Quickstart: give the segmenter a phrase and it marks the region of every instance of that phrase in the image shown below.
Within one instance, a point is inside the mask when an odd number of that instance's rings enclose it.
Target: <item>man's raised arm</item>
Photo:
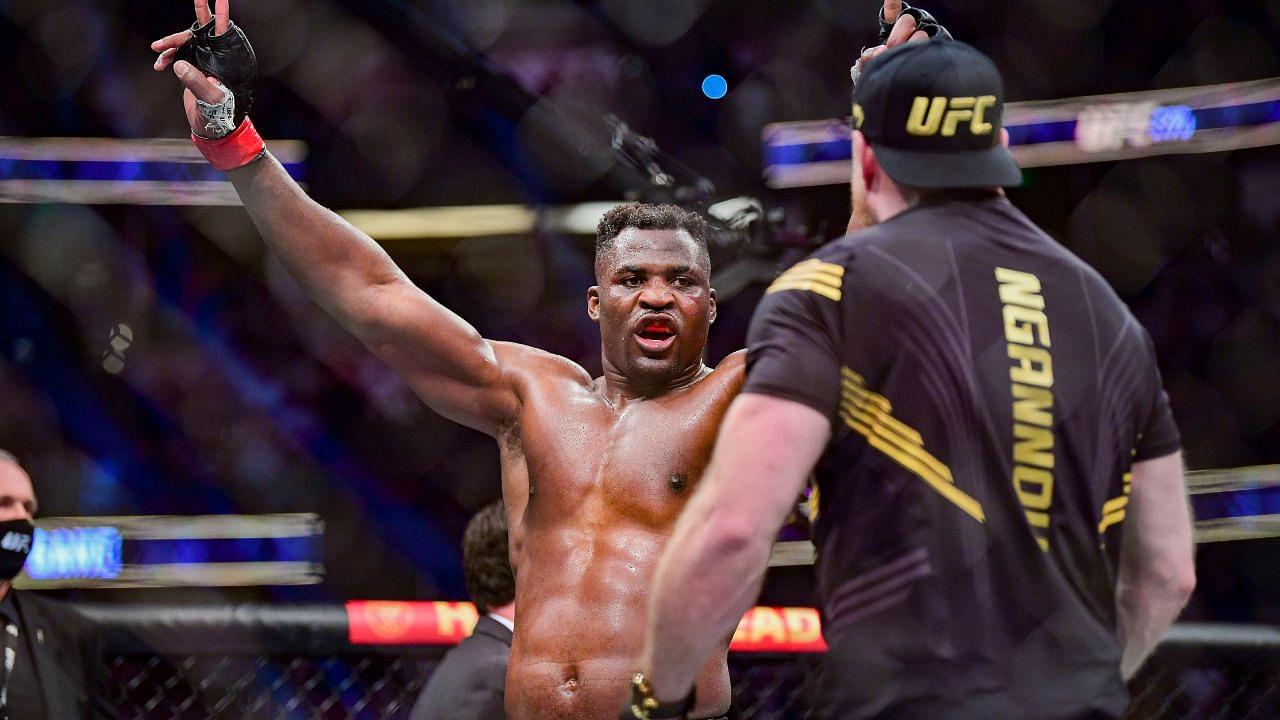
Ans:
[[[197,143],[217,168],[227,172],[248,213],[271,250],[317,303],[396,371],[433,410],[456,421],[494,435],[518,410],[518,396],[502,361],[502,350],[486,340],[468,323],[417,288],[375,241],[311,199],[263,147],[246,116],[256,75],[252,52],[240,31],[230,22],[228,0],[217,2],[216,18],[210,14],[206,0],[196,0],[197,27],[155,42],[151,48],[161,53],[154,66],[161,71],[171,64],[183,85],[186,114]],[[208,75],[187,58],[215,71]],[[237,110],[235,97],[246,102]],[[221,140],[200,140],[212,136]]]
[[[270,248],[316,302],[402,376],[435,412],[494,436],[505,419],[514,417],[517,401],[513,386],[505,376],[498,351],[468,323],[415,286],[378,244],[331,211],[310,199],[271,155],[228,173],[252,220]]]

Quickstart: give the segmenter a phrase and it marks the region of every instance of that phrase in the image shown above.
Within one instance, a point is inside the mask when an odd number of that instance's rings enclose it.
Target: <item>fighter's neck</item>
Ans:
[[[712,368],[701,362],[683,371],[678,375],[656,383],[644,383],[628,377],[614,368],[606,361],[602,378],[597,384],[600,393],[612,403],[623,402],[635,399],[649,399],[690,387],[712,372]]]

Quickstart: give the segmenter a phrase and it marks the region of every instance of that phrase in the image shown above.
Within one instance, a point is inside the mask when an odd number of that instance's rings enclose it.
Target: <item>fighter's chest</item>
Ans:
[[[571,512],[608,510],[661,526],[674,519],[706,468],[720,414],[694,402],[649,402],[633,404],[620,412],[606,405],[576,407],[524,429],[525,457],[529,473],[531,511]]]

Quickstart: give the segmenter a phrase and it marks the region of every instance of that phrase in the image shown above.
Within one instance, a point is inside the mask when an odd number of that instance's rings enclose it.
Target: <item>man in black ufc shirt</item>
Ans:
[[[989,60],[965,44],[934,40],[884,52],[863,75],[855,94],[854,164],[864,181],[875,226],[827,245],[774,281],[756,313],[749,336],[748,379],[722,426],[708,476],[684,513],[655,578],[642,670],[660,702],[681,698],[704,659],[756,597],[772,539],[812,469],[820,509],[814,526],[821,607],[829,650],[813,710],[821,718],[1102,718],[1122,716],[1128,699],[1124,682],[1175,618],[1194,585],[1191,532],[1176,430],[1146,333],[1100,276],[1031,223],[998,190],[1021,179],[1001,128],[1002,80]]]

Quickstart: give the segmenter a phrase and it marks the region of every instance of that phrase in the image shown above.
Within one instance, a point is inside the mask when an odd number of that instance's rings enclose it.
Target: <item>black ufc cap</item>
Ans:
[[[878,162],[895,182],[923,188],[953,188],[1015,186],[1021,183],[1021,171],[1010,152],[1000,142],[1004,98],[1002,78],[991,60],[974,48],[958,41],[935,40],[905,44],[876,56],[859,79],[854,94],[853,122],[874,150]]]

